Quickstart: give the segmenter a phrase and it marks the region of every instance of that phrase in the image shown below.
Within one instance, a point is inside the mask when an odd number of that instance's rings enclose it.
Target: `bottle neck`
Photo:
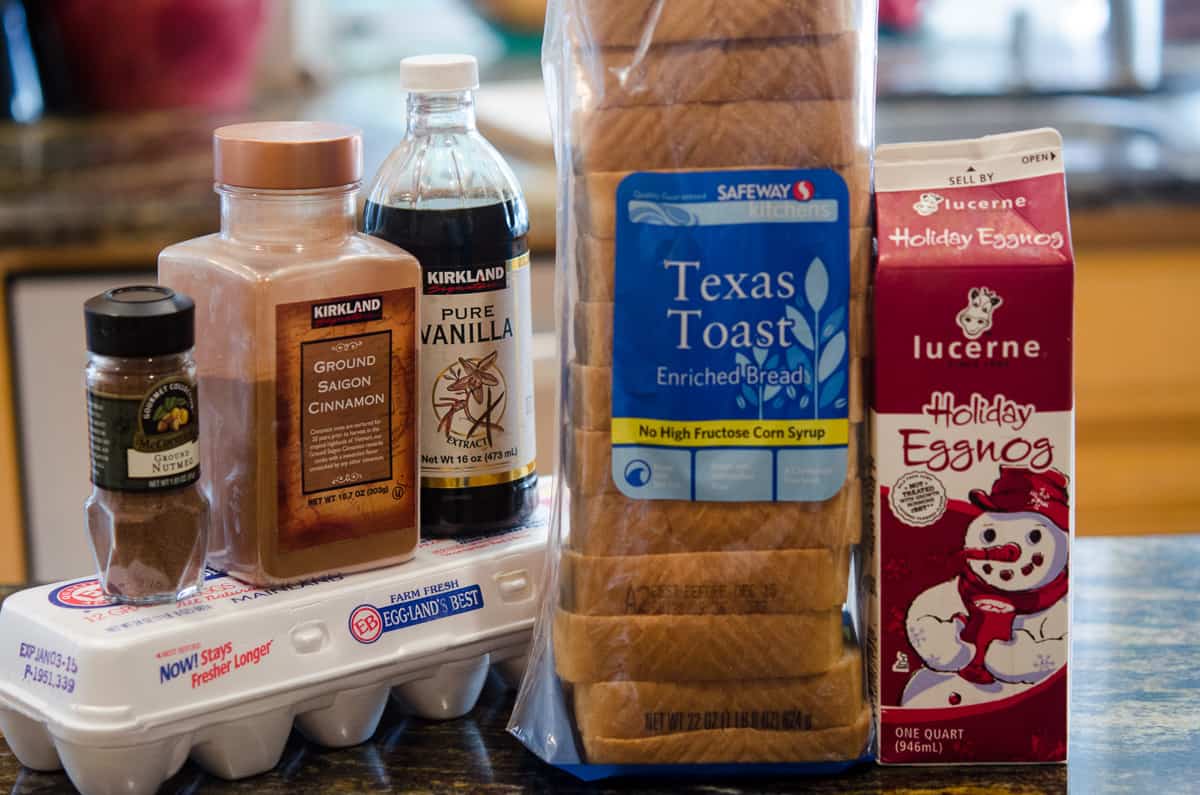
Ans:
[[[288,246],[298,248],[321,242],[335,242],[348,237],[356,231],[356,201],[359,182],[337,187],[311,190],[258,190],[217,185],[221,208],[221,222],[220,233],[222,237],[256,245]]]
[[[407,132],[408,137],[418,137],[441,133],[460,133],[471,132],[476,129],[476,122],[473,91],[468,90],[453,92],[413,92],[408,95],[407,106],[408,127]]]

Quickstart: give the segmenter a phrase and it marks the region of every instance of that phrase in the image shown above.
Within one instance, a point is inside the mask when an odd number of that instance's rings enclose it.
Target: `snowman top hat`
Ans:
[[[989,512],[1011,513],[1030,512],[1041,514],[1054,523],[1059,529],[1069,530],[1069,507],[1066,476],[1057,470],[1036,471],[1023,467],[1000,466],[1000,476],[992,484],[990,493],[981,489],[971,489],[969,496],[972,503]]]

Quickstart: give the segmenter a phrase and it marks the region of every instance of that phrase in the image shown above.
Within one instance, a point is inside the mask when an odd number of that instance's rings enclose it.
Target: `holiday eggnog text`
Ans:
[[[964,233],[946,228],[938,230],[928,227],[913,230],[906,226],[895,228],[888,238],[893,244],[906,249],[931,247],[948,248],[964,251],[976,245],[997,250],[1013,250],[1032,246],[1061,250],[1067,242],[1063,232],[1004,232],[988,227],[978,227],[975,232]]]
[[[904,428],[899,430],[902,442],[903,461],[906,466],[922,466],[932,472],[952,471],[964,472],[981,463],[1023,464],[1037,470],[1049,469],[1054,463],[1054,447],[1048,437],[1029,438],[1021,433],[1037,413],[1033,404],[1021,404],[998,394],[990,399],[974,392],[966,402],[959,403],[952,392],[933,392],[929,400],[922,408],[922,414],[932,420],[934,431],[927,428]],[[991,428],[998,432],[994,435],[981,434],[978,438],[945,439],[935,434],[938,428],[949,430],[965,427]]]

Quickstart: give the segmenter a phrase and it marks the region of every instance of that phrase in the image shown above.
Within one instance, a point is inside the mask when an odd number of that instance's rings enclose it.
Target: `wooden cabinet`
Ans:
[[[1077,383],[1077,523],[1080,534],[1137,534],[1200,531],[1200,320],[1200,243],[1151,244],[1110,243],[1077,246],[1076,351]],[[1200,226],[1192,226],[1192,235],[1200,234]]]
[[[0,250],[0,583],[18,583],[65,571],[85,574],[94,566],[84,529],[82,503],[89,492],[87,432],[81,370],[85,361],[82,300],[107,287],[152,279],[155,259],[165,240],[139,242]],[[36,300],[25,287],[36,283]]]

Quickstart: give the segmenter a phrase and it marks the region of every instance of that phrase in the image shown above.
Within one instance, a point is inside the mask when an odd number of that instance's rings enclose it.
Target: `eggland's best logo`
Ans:
[[[56,588],[48,594],[49,601],[56,606],[77,609],[86,609],[106,607],[116,604],[105,595],[99,581],[95,578],[71,583]]]
[[[442,371],[434,382],[432,404],[438,430],[449,445],[467,449],[492,447],[494,432],[504,432],[503,420],[507,405],[507,386],[505,376],[497,364],[498,351],[493,351],[479,358],[461,357]]]
[[[977,339],[992,328],[994,311],[1003,304],[1003,300],[998,294],[986,287],[979,287],[969,289],[967,306],[956,314],[956,321],[966,338],[972,340]]]
[[[98,579],[92,578],[65,584],[54,589],[48,595],[48,599],[54,606],[76,609],[89,609],[118,606],[120,603],[106,596]],[[227,576],[223,572],[206,566],[204,576],[205,583]]]
[[[378,640],[383,632],[383,619],[378,609],[368,604],[364,604],[357,607],[352,611],[348,621],[348,627],[351,634],[359,643],[370,644]]]

